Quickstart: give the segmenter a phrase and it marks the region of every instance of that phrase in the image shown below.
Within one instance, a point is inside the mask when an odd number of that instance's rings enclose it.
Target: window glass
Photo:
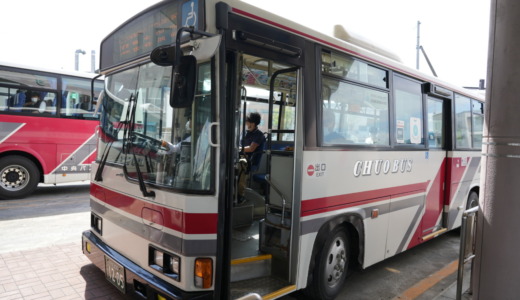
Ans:
[[[0,93],[0,110],[18,113],[25,113],[33,115],[49,116],[56,114],[56,93],[41,91],[30,89],[1,88]],[[5,101],[1,101],[3,97]]]
[[[4,111],[8,110],[9,106],[9,100],[11,95],[10,93],[10,89],[5,87],[0,87],[0,111]]]
[[[338,54],[329,52],[322,52],[322,72],[342,77],[346,79],[354,80],[383,88],[388,88],[387,79],[387,71],[377,68],[366,63],[348,56]]]
[[[261,116],[261,121],[258,127],[261,132],[268,133],[270,85],[273,73],[279,70],[289,69],[289,66],[274,61],[247,55],[243,55],[242,60],[242,96],[248,96],[246,103],[242,102],[242,107],[246,106],[246,114],[253,112],[258,112]],[[275,77],[273,88],[272,125],[273,132],[270,136],[271,140],[281,142],[274,145],[272,144],[273,149],[283,148],[283,145],[292,145],[294,141],[296,92],[296,74],[292,72],[279,74]],[[242,131],[243,124],[241,122],[239,130]],[[279,130],[285,130],[290,132],[276,132]],[[244,136],[241,132],[237,136]],[[244,118],[241,114],[240,121]]]
[[[455,132],[456,148],[471,148],[471,139],[472,135],[471,126],[472,120],[471,113],[472,107],[470,98],[457,94],[455,94]]]
[[[322,99],[323,103],[322,120],[322,141],[324,145],[345,144],[378,145],[389,145],[389,131],[388,116],[389,108],[388,93],[383,92],[333,79],[324,78],[322,84]]]
[[[211,63],[206,63],[198,66],[196,93],[194,100],[188,107],[172,108],[169,103],[172,67],[163,67],[150,63],[108,77],[103,102],[101,125],[102,132],[98,152],[98,159],[106,155],[108,161],[124,165],[128,178],[137,181],[140,177],[147,183],[180,190],[188,190],[198,192],[206,192],[210,190],[214,169],[211,140],[213,110],[211,90],[212,80]]]
[[[56,77],[31,74],[11,71],[4,70],[0,70],[0,84],[6,84],[29,88],[29,87],[39,89],[37,88],[50,89],[57,89],[57,79]]]
[[[394,76],[394,83],[395,98],[396,120],[395,126],[396,132],[396,140],[397,144],[424,144],[423,131],[423,106],[421,88],[421,84],[398,76]]]
[[[95,105],[97,102],[97,98],[103,87],[103,83],[97,81],[94,86],[94,99],[91,98],[91,79],[82,79],[71,77],[66,77],[64,76],[62,80],[62,86],[63,90],[61,104],[60,115],[63,117],[83,119],[94,119],[99,117],[94,114],[95,109]]]
[[[472,121],[473,129],[472,134],[473,148],[477,149],[481,149],[482,145],[483,129],[484,117],[483,115],[484,103],[479,102],[474,100],[472,100]]]
[[[111,163],[124,164],[125,155],[122,154],[123,144],[123,138],[125,129],[124,125],[127,120],[128,103],[130,98],[135,96],[137,82],[138,68],[134,68],[110,76],[106,78],[106,84],[104,98],[102,102],[100,123],[101,131],[98,147],[97,156],[97,160],[101,160],[102,156],[106,156],[106,162]]]
[[[427,105],[428,139],[428,144],[430,148],[442,148],[444,143],[444,135],[443,137],[444,130],[443,103],[441,100],[437,100],[429,98],[427,101]]]

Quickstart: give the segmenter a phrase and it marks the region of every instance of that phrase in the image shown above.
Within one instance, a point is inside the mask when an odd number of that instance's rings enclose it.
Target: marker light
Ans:
[[[195,275],[194,279],[195,283],[195,286],[199,288],[210,288],[212,283],[212,259],[208,258],[197,258],[195,262]]]

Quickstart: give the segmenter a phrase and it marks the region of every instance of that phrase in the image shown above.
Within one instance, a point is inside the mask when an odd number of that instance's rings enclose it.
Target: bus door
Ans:
[[[291,257],[294,253],[292,230],[294,218],[293,213],[295,158],[294,154],[297,86],[298,68],[276,63],[270,60],[242,53],[240,57],[241,73],[240,83],[241,91],[240,111],[236,129],[240,134],[237,148],[239,153],[236,171],[236,189],[232,217],[233,229],[231,251],[232,264],[231,271],[231,292],[232,298],[240,297],[244,285],[250,287],[251,291],[263,295],[291,285],[290,267]],[[264,133],[265,140],[263,152],[259,158],[242,153],[240,140],[243,135],[245,118],[250,112],[258,112],[261,117],[261,122],[258,126],[259,130]],[[258,277],[265,283],[259,291]]]
[[[445,199],[445,186],[447,171],[447,151],[446,134],[447,130],[446,126],[449,114],[445,113],[451,101],[429,96],[426,100],[427,130],[427,136],[429,151],[426,152],[427,157],[428,169],[433,170],[434,174],[431,180],[431,186],[426,195],[425,212],[421,223],[422,231],[422,241],[430,239],[447,230],[443,223],[443,211]]]
[[[232,56],[231,79],[227,86],[236,94],[230,96],[235,99],[235,147],[236,151],[235,168],[235,189],[233,200],[230,254],[231,258],[230,291],[231,298],[235,299],[250,293],[257,293],[262,296],[282,290],[286,293],[295,290],[296,260],[298,251],[297,224],[299,216],[298,191],[295,187],[295,157],[302,154],[296,150],[295,143],[302,141],[297,138],[297,109],[300,105],[298,84],[300,79],[300,69],[303,59],[303,40],[285,32],[231,14],[229,26],[232,36],[226,43],[228,50],[228,62]],[[241,141],[245,131],[245,119],[249,112],[260,113],[261,121],[258,127],[265,136],[265,145],[260,158],[253,158],[241,151]]]

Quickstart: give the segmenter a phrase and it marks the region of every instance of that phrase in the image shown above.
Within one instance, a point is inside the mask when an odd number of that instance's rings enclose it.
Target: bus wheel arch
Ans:
[[[364,232],[362,218],[356,214],[350,214],[348,215],[342,215],[326,222],[319,230],[314,244],[308,274],[307,286],[304,292],[307,296],[313,299],[334,299],[342,288],[346,278],[352,270],[362,265],[363,258]],[[343,268],[332,277],[330,272],[331,268]],[[341,262],[342,256],[342,247],[345,247],[345,262]],[[336,259],[336,264],[331,261]]]
[[[43,178],[43,172],[41,164],[34,158],[24,153],[15,152],[13,153],[8,153],[0,156],[0,199],[17,199],[26,197],[32,193],[36,188],[39,182],[41,182]]]

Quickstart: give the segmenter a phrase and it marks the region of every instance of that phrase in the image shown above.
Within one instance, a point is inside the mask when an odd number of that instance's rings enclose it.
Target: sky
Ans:
[[[322,32],[330,34],[334,25],[339,24],[344,26],[348,31],[364,37],[398,55],[405,64],[411,67],[416,68],[417,22],[420,21],[420,42],[427,54],[439,78],[461,86],[478,86],[479,79],[485,79],[487,72],[487,56],[489,37],[490,0],[322,0],[318,1],[298,0],[243,0],[249,3]],[[76,49],[85,50],[86,55],[79,55],[79,70],[84,71],[91,71],[91,50],[96,51],[96,68],[99,67],[99,49],[102,39],[123,22],[159,0],[92,0],[88,1],[68,0],[17,0],[3,6],[0,22],[0,36],[2,40],[0,51],[0,61],[57,69],[74,70]],[[419,62],[420,70],[431,75],[429,68],[422,54]]]

